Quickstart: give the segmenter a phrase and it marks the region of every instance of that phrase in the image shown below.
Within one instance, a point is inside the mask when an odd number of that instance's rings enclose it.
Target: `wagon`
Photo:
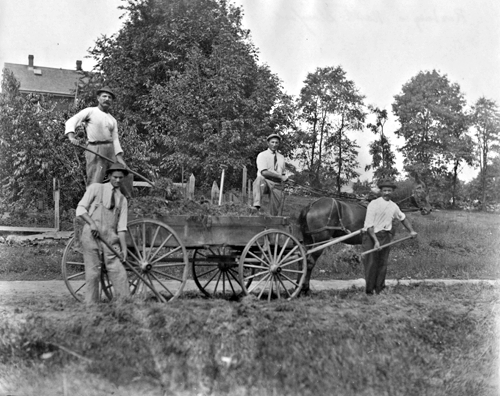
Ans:
[[[128,272],[131,294],[140,293],[153,296],[161,301],[171,301],[181,294],[187,282],[190,268],[194,283],[204,296],[231,298],[251,294],[264,299],[281,298],[291,299],[299,293],[306,276],[307,269],[306,250],[299,240],[297,227],[286,217],[276,216],[247,216],[243,217],[223,216],[176,216],[168,215],[152,219],[145,218],[132,220],[128,225],[127,237],[128,257],[124,265]],[[85,292],[85,275],[82,251],[76,248],[75,238],[71,238],[64,251],[62,261],[63,278],[71,294],[78,300],[83,300]],[[112,298],[113,290],[104,267],[101,273],[102,296]]]

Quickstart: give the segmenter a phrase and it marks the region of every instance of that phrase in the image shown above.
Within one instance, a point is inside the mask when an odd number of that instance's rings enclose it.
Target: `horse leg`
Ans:
[[[301,294],[308,295],[310,292],[310,281],[313,269],[315,267],[316,263],[322,252],[320,251],[311,254],[307,256],[307,270],[304,282],[301,290]]]

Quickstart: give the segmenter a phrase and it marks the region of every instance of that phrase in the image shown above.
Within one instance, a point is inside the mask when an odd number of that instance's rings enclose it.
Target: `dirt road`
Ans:
[[[14,297],[35,297],[42,296],[62,297],[67,296],[69,299],[71,296],[65,285],[64,281],[60,280],[54,280],[50,281],[0,281],[0,300],[3,300]],[[470,280],[440,279],[416,280],[409,279],[405,280],[387,280],[387,286],[429,283],[436,284],[452,285],[464,283],[485,283],[500,286],[500,280],[482,280],[476,279]],[[311,288],[314,291],[331,290],[339,290],[348,289],[352,287],[361,288],[365,286],[364,278],[354,280],[341,280],[311,281]],[[188,280],[183,291],[194,290],[199,290],[192,280]]]

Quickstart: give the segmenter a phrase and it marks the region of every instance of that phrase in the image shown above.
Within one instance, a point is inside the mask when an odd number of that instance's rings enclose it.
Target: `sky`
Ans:
[[[341,66],[366,98],[365,103],[389,110],[390,118],[385,127],[391,142],[397,148],[405,142],[393,134],[399,125],[392,114],[393,97],[400,93],[403,85],[420,72],[434,69],[447,76],[452,83],[458,83],[469,105],[483,96],[500,103],[500,2],[496,0],[241,0],[231,0],[244,9],[243,26],[251,31],[252,41],[259,50],[259,61],[267,64],[282,81],[284,89],[290,94],[298,96],[308,73],[314,72],[318,67]],[[34,55],[34,65],[75,69],[76,60],[82,60],[84,70],[90,70],[94,64],[92,60],[85,57],[97,38],[104,34],[109,36],[120,29],[122,22],[119,18],[123,13],[118,7],[122,2],[118,0],[46,0],[42,1],[22,0],[0,0],[0,63],[27,63],[29,54]],[[359,159],[361,170],[371,161],[368,151],[368,143],[376,138],[370,131],[351,135],[361,145]],[[470,180],[478,170],[465,169],[461,175],[462,180]],[[402,157],[398,153],[398,168],[402,170]],[[369,178],[371,174],[362,174],[361,179]]]

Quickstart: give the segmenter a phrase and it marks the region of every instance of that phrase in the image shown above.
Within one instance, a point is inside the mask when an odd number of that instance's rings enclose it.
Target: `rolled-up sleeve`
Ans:
[[[122,198],[122,203],[120,209],[120,214],[118,219],[117,228],[117,232],[126,231],[127,231],[128,213],[128,203],[126,198]]]
[[[406,216],[400,209],[398,205],[396,210],[394,216],[397,220],[401,221],[405,220]]]
[[[374,226],[375,224],[375,209],[373,205],[369,204],[367,208],[364,225],[363,230],[365,231],[369,228]]]
[[[257,157],[256,162],[258,173],[260,175],[262,171],[266,170],[268,169],[266,157],[266,153],[264,152],[260,152]]]
[[[113,117],[113,127],[111,132],[114,150],[116,155],[123,153],[123,151],[119,141],[118,129],[118,125],[116,120]]]
[[[97,184],[91,184],[87,189],[84,195],[78,204],[77,208],[76,209],[76,216],[80,216],[87,213],[88,215],[88,211],[96,195],[96,191],[99,185]]]

